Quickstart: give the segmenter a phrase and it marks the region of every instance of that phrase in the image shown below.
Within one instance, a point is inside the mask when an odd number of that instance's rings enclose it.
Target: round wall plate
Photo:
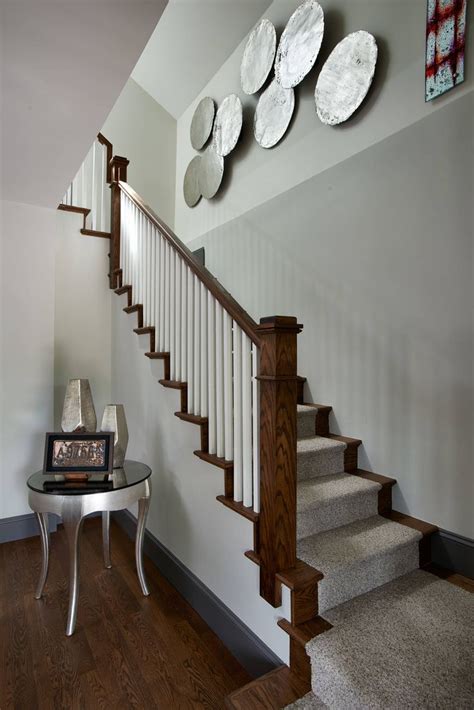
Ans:
[[[334,48],[324,65],[319,75],[315,90],[315,98],[317,114],[322,122],[329,125],[337,125],[347,120],[359,107],[365,98],[373,80],[377,60],[378,50],[375,38],[368,32],[361,30],[348,35]]]
[[[283,88],[292,88],[299,84],[314,66],[319,53],[324,33],[324,13],[319,3],[315,0],[305,0],[295,11],[290,18],[282,34],[278,47],[275,64],[275,77]]]
[[[210,199],[214,197],[220,186],[223,178],[224,170],[224,158],[217,154],[212,143],[206,150],[201,157],[201,163],[199,173],[199,190],[205,199]]]
[[[293,114],[295,103],[294,89],[285,89],[274,79],[267,89],[261,95],[255,111],[254,122],[254,133],[257,143],[265,148],[270,148],[277,144],[282,138],[286,132]]]
[[[241,132],[243,119],[243,112],[241,100],[237,95],[231,94],[224,99],[217,111],[214,124],[212,143],[217,154],[224,157],[230,153],[236,145]]]
[[[194,112],[190,128],[190,138],[192,146],[195,150],[199,150],[203,148],[210,136],[212,131],[215,113],[215,104],[212,98],[208,97],[204,97],[199,103]]]
[[[241,85],[244,92],[249,95],[253,94],[260,90],[264,84],[272,68],[275,57],[276,47],[276,31],[272,22],[264,18],[254,27],[249,36],[245,47],[241,65]]]
[[[201,155],[197,155],[190,161],[185,174],[183,184],[183,192],[185,201],[188,206],[191,207],[195,206],[199,201],[201,197],[201,193],[199,185],[199,176],[201,168],[201,163],[202,159]]]

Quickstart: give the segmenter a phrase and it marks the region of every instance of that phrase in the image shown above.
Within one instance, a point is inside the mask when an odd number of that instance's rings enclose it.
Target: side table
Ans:
[[[29,504],[36,515],[40,530],[43,556],[40,577],[35,595],[35,599],[40,599],[47,579],[49,558],[49,537],[48,514],[52,513],[61,516],[68,540],[70,561],[69,602],[66,636],[72,635],[75,628],[77,612],[79,585],[79,565],[80,535],[84,517],[95,512],[102,512],[102,528],[104,563],[107,568],[111,568],[110,551],[110,512],[126,508],[138,501],[138,520],[135,545],[136,568],[142,591],[145,596],[149,595],[143,568],[143,543],[146,520],[151,496],[151,469],[143,463],[126,460],[122,469],[115,469],[110,478],[113,483],[113,489],[104,492],[88,491],[86,485],[83,490],[75,487],[70,492],[45,490],[44,483],[62,480],[63,476],[45,475],[40,471],[32,475],[27,481]]]

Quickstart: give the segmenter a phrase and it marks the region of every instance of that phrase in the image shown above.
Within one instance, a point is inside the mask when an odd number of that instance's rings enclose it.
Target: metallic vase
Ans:
[[[123,467],[129,438],[127,425],[124,408],[123,404],[110,404],[105,406],[101,427],[101,431],[106,432],[114,432],[114,453],[113,468],[115,469]]]
[[[91,392],[90,384],[88,379],[70,379],[67,386],[64,403],[61,421],[61,428],[63,432],[72,432],[76,431],[95,432],[96,430],[97,422],[95,410]]]

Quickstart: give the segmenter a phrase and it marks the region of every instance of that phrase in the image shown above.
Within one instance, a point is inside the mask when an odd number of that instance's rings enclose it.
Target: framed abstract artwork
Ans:
[[[426,55],[425,82],[425,101],[429,101],[443,94],[464,81],[464,59],[466,28],[466,10],[467,0],[427,0]]]
[[[86,478],[93,473],[100,473],[109,474],[113,472],[113,457],[114,433],[62,433],[46,433],[44,467],[43,474],[62,474],[66,478]]]

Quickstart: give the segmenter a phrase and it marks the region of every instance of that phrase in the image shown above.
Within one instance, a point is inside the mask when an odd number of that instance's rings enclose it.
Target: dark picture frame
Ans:
[[[96,473],[113,474],[113,462],[114,432],[87,433],[83,432],[66,433],[62,432],[46,432],[43,474],[53,474],[72,475],[77,476]]]

